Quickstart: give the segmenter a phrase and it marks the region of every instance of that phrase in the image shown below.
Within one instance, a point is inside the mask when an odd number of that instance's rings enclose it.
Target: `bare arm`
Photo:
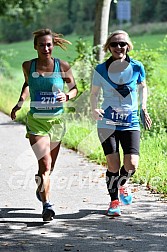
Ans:
[[[60,102],[65,102],[69,100],[70,99],[74,98],[77,94],[78,92],[74,77],[70,66],[67,62],[63,61],[60,61],[61,67],[61,72],[63,80],[67,83],[69,90],[66,94],[62,92],[59,89],[59,95],[58,93],[57,97]]]
[[[101,120],[103,116],[104,111],[103,110],[98,108],[98,98],[100,91],[100,87],[92,85],[90,97],[90,102],[92,113],[93,118],[96,120]]]
[[[143,82],[139,84],[139,96],[141,109],[140,110],[140,115],[143,125],[145,129],[150,129],[152,124],[151,118],[150,117],[147,111],[147,99],[148,95],[146,82],[144,80]]]
[[[11,118],[13,121],[16,117],[16,112],[21,109],[22,106],[24,102],[29,95],[28,77],[29,68],[30,62],[24,62],[22,66],[23,67],[23,71],[25,79],[25,81],[22,87],[22,88],[19,99],[16,105],[12,108],[11,114]]]
[[[147,98],[148,94],[147,89],[146,81],[143,81],[143,82],[139,84],[139,94],[140,104],[142,109],[145,110],[147,109],[147,105],[146,107],[147,103]]]

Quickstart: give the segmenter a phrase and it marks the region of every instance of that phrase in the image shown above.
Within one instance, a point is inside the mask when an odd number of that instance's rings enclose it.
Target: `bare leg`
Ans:
[[[121,186],[125,184],[128,180],[135,172],[138,166],[139,158],[140,157],[136,154],[125,154],[124,157],[124,166],[121,167],[120,173],[119,186],[121,185]]]
[[[50,149],[50,140],[49,136],[42,136],[30,135],[29,139],[30,141],[31,146],[37,158],[38,162],[39,169],[38,172],[39,177],[41,180],[39,184],[38,183],[38,188],[40,192],[40,196],[43,202],[49,201],[50,180],[49,175],[51,170],[51,166],[52,160]]]
[[[139,155],[135,154],[126,154],[124,157],[124,166],[126,171],[129,172],[133,172],[137,169],[139,161]]]
[[[53,143],[52,141],[50,147],[51,145],[51,157],[52,161],[51,166],[51,173],[53,171],[55,164],[56,161],[59,153],[61,142],[55,142]]]
[[[115,153],[111,154],[108,154],[106,157],[108,168],[109,171],[115,173],[119,171],[120,167],[120,157],[119,153]]]

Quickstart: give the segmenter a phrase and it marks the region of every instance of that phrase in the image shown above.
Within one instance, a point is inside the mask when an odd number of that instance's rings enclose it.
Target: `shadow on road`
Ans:
[[[41,222],[41,217],[39,214],[33,213],[34,209],[30,208],[0,208],[0,226],[1,242],[0,251],[49,251],[83,251],[87,252],[92,251],[104,252],[133,251],[149,252],[158,251],[165,252],[167,245],[167,237],[166,233],[167,221],[165,215],[158,218],[154,215],[147,218],[141,218],[132,213],[129,214],[126,208],[123,216],[118,218],[108,218],[103,210],[89,209],[80,209],[77,213],[56,215],[54,220],[49,223],[45,222]],[[145,210],[149,210],[149,208],[146,207]],[[3,250],[5,246],[7,250]]]

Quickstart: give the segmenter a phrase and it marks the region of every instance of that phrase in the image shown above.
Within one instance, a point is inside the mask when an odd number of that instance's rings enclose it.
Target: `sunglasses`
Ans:
[[[125,42],[111,42],[110,45],[112,47],[117,47],[119,45],[121,48],[126,46],[128,44]]]

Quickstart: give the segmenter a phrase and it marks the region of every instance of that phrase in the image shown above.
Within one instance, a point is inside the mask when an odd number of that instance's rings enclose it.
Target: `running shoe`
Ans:
[[[42,215],[43,221],[49,221],[53,220],[53,218],[55,215],[55,213],[52,207],[52,204],[48,203],[47,203],[43,206],[43,210]]]
[[[107,215],[110,216],[120,216],[121,214],[120,208],[119,205],[119,200],[114,200],[113,202],[112,200],[107,211]]]
[[[132,195],[130,188],[127,186],[121,186],[119,189],[119,196],[121,201],[124,205],[128,205],[132,203],[132,198],[133,200]]]

